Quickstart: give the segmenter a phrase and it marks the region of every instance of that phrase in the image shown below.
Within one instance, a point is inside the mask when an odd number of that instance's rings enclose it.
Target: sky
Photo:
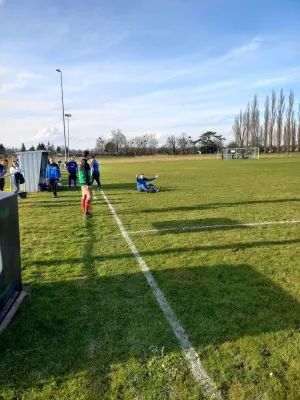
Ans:
[[[232,0],[0,0],[0,141],[7,147],[21,147],[21,142],[28,146],[50,141],[56,145],[64,144],[61,99],[60,75],[55,69],[61,69],[63,78],[65,112],[73,114],[70,120],[70,148],[94,148],[97,136],[108,139],[112,129],[121,129],[128,138],[147,133],[156,133],[161,145],[169,135],[179,135],[183,132],[195,139],[206,130],[216,131],[231,140],[233,118],[257,94],[262,109],[265,96],[283,88],[287,96],[290,89],[294,89],[297,108],[300,97],[300,0],[253,0],[245,2]]]

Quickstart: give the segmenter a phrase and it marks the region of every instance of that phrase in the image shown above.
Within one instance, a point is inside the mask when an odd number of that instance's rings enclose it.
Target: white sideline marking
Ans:
[[[194,377],[199,383],[203,392],[210,395],[211,399],[221,400],[222,396],[217,389],[216,386],[207,373],[204,368],[195,349],[193,348],[185,331],[178,320],[176,315],[167,301],[163,293],[156,282],[149,269],[146,263],[138,251],[129,235],[125,229],[117,214],[110,202],[102,190],[101,191],[102,195],[104,198],[120,230],[122,235],[126,241],[146,278],[149,285],[167,320],[179,342],[182,349],[189,364]]]
[[[146,234],[163,232],[172,231],[190,231],[210,229],[224,228],[245,227],[261,226],[268,225],[294,224],[300,223],[300,220],[291,220],[289,221],[284,221],[262,222],[255,223],[235,224],[213,225],[194,226],[186,227],[178,228],[180,227],[166,228],[162,228],[146,230],[130,231],[128,233],[133,235],[136,234]]]

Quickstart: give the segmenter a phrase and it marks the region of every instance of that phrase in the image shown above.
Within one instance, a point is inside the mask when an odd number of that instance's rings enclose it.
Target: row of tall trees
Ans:
[[[142,155],[165,154],[175,155],[178,154],[197,154],[195,153],[210,154],[218,152],[224,145],[225,138],[215,132],[209,131],[200,135],[198,139],[194,140],[185,133],[181,133],[179,136],[171,135],[167,137],[165,143],[159,146],[159,141],[155,133],[149,133],[128,139],[120,129],[111,131],[110,139],[106,140],[98,137],[94,148],[89,150],[97,155]],[[32,146],[28,148],[22,143],[21,149],[11,149],[11,154],[16,153],[21,150],[22,151],[48,150],[52,154],[59,156],[64,156],[64,146],[57,146],[55,149],[54,145],[49,142],[47,144],[39,143],[36,147]],[[82,155],[82,149],[70,149],[70,154],[78,156]],[[4,145],[3,147],[3,155],[5,152]]]
[[[271,97],[266,96],[264,104],[264,110],[262,119],[261,116],[257,95],[255,95],[252,104],[248,103],[245,110],[241,110],[234,120],[233,129],[235,140],[238,147],[260,147],[262,151],[266,152],[296,151],[300,151],[300,103],[297,115],[294,108],[295,104],[294,93],[291,89],[287,98],[282,89],[278,96],[273,89]]]
[[[190,154],[198,152],[205,153],[214,153],[224,146],[223,141],[226,139],[214,132],[207,132],[201,135],[198,140],[193,140],[191,137],[186,135],[186,133],[182,133],[178,136],[172,135],[168,136],[164,145],[160,146],[156,134],[151,133],[127,139],[120,129],[111,131],[111,136],[107,141],[98,136],[96,141],[95,150],[96,154],[135,155],[160,154]]]
[[[114,154],[118,155],[123,154],[132,154],[130,155],[139,154],[152,154],[156,153],[158,146],[158,140],[155,134],[149,133],[141,136],[137,136],[130,139],[126,138],[121,129],[111,130],[111,137],[107,140],[98,137],[96,141],[95,152],[101,154]]]
[[[50,143],[49,140],[47,144],[46,144],[42,142],[37,144],[36,148],[33,144],[31,147],[26,148],[25,144],[23,142],[20,149],[14,149],[15,153],[17,151],[19,151],[23,152],[28,151],[43,150],[48,151],[52,154],[63,154],[64,152],[64,146],[59,146],[55,147],[53,143]]]
[[[139,155],[144,154],[156,154],[158,147],[158,139],[155,134],[146,134],[128,139],[123,133],[121,129],[113,130],[112,129],[110,138],[107,140],[103,139],[100,137],[97,138],[95,148],[95,152],[101,154],[114,154],[118,155],[123,154]]]

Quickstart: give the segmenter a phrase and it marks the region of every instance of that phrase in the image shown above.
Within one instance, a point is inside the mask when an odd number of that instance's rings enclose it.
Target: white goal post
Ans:
[[[223,160],[240,159],[259,159],[259,147],[250,147],[246,148],[223,148],[221,153],[222,157]]]

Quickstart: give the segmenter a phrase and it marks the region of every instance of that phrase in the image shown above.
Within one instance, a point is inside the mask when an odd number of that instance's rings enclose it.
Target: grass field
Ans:
[[[300,302],[300,223],[226,227],[222,225],[300,220],[300,159],[276,159],[220,161],[213,160],[151,161],[136,163],[106,163],[101,167],[103,190],[164,294],[198,354],[206,371],[226,399],[296,400],[300,398],[300,325]],[[20,218],[23,282],[29,294],[13,322],[0,338],[0,400],[35,399],[209,399],[195,380],[176,338],[100,192],[96,192],[92,208],[93,217],[87,220],[81,215],[79,191],[61,190],[58,200],[53,200],[50,193],[33,194],[20,203]],[[162,191],[155,194],[136,193],[134,176],[142,172],[148,176],[158,174]]]

